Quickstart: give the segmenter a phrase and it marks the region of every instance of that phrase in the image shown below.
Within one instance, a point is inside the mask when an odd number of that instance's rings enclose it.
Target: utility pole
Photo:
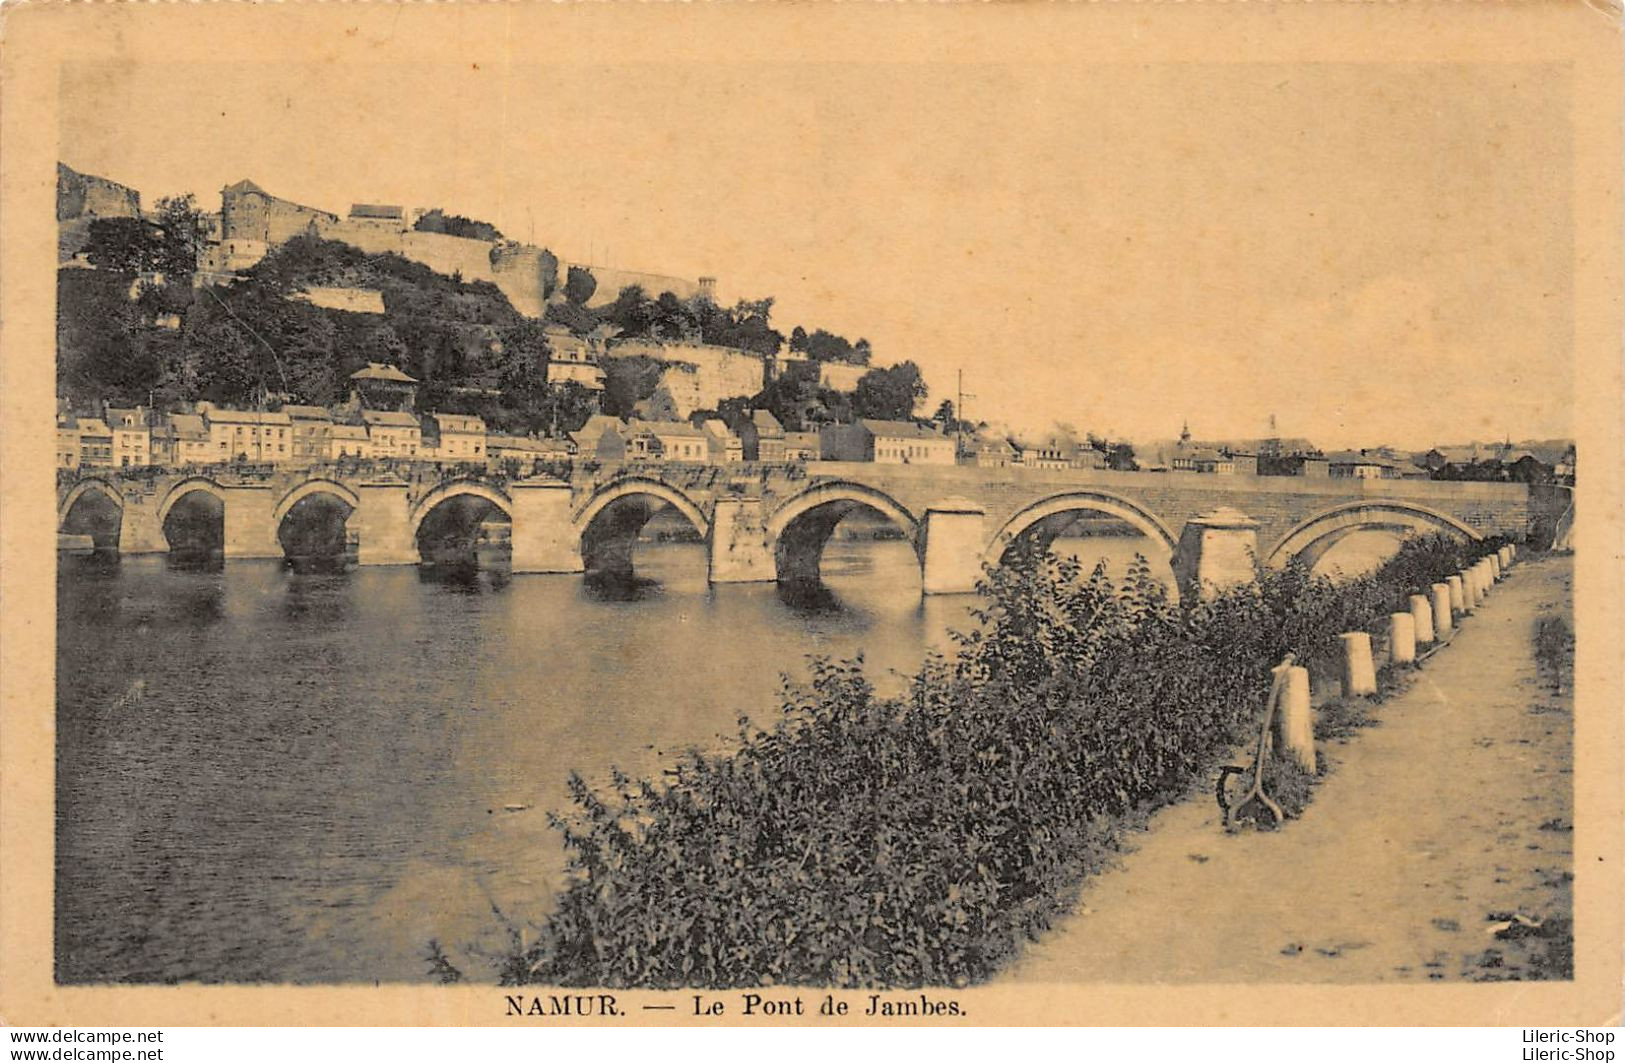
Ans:
[[[956,442],[956,461],[963,452],[963,426],[965,421],[964,410],[964,402],[967,397],[975,399],[976,395],[967,395],[963,388],[963,372],[962,368],[957,371],[957,398],[954,410],[954,415]]]

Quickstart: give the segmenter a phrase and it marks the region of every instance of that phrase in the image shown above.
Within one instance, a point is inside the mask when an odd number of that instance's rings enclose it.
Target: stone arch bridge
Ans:
[[[96,545],[131,554],[168,551],[166,523],[177,506],[202,504],[221,524],[220,540],[227,558],[283,557],[278,531],[301,504],[337,506],[363,565],[418,563],[419,532],[449,502],[502,512],[510,522],[514,573],[630,569],[638,533],[655,513],[675,509],[708,545],[710,580],[715,583],[815,579],[824,545],[842,518],[862,510],[890,519],[912,544],[920,562],[925,594],[971,591],[985,563],[995,563],[1019,537],[1051,538],[1078,514],[1099,513],[1123,521],[1169,551],[1182,590],[1251,578],[1256,559],[1275,565],[1300,554],[1312,560],[1354,531],[1442,532],[1470,540],[1497,533],[1521,538],[1536,517],[1529,487],[1519,484],[1243,476],[817,462],[802,466],[633,464],[576,470],[571,479],[505,479],[476,470],[448,474],[426,466],[262,471],[215,469],[117,475],[113,469],[63,473],[58,484],[58,527],[67,530],[80,506],[99,507],[103,515]]]

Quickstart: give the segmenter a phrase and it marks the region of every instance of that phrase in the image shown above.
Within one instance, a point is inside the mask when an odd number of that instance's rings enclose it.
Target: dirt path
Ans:
[[[1565,977],[1562,937],[1572,910],[1572,698],[1557,694],[1537,676],[1532,633],[1542,612],[1569,616],[1571,560],[1551,558],[1519,564],[1462,626],[1454,642],[1428,661],[1407,691],[1374,708],[1379,724],[1322,747],[1333,765],[1303,817],[1276,833],[1223,833],[1212,798],[1188,800],[1155,816],[1136,850],[1085,889],[1075,913],[1026,953],[1005,979],[1026,982],[1362,982]],[[1542,927],[1517,923],[1495,935],[1498,919],[1520,912]]]

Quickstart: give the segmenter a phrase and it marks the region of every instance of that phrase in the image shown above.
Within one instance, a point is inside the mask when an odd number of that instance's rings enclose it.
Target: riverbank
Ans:
[[[1565,946],[1572,909],[1573,693],[1542,673],[1535,654],[1537,622],[1556,617],[1572,625],[1571,556],[1521,562],[1459,631],[1452,644],[1427,662],[1404,692],[1371,708],[1377,725],[1321,747],[1332,767],[1304,815],[1279,832],[1224,834],[1211,796],[1195,797],[1154,815],[1137,848],[1086,887],[1073,914],[1027,951],[1005,976],[1006,981],[1148,983],[1466,981],[1568,977],[1572,961]]]

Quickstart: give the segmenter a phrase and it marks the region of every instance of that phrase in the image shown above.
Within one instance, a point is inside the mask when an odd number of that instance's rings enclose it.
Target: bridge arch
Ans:
[[[682,490],[660,480],[648,477],[635,476],[619,478],[599,488],[578,511],[575,520],[576,527],[583,533],[604,509],[623,498],[640,495],[653,497],[671,505],[686,517],[703,536],[708,536],[710,523],[700,508]]]
[[[1001,563],[1007,550],[1019,537],[1033,529],[1045,520],[1062,514],[1089,511],[1099,512],[1116,518],[1134,527],[1149,539],[1163,547],[1171,557],[1178,545],[1178,539],[1158,516],[1131,500],[1111,493],[1095,491],[1072,491],[1044,498],[1025,507],[1009,518],[991,539],[983,557],[985,564],[994,565]]]
[[[877,512],[902,529],[918,556],[921,546],[918,519],[904,506],[885,492],[854,481],[835,480],[816,483],[781,503],[766,520],[766,539],[774,555],[776,575],[780,582],[816,582],[819,578],[823,551],[839,522],[853,511],[862,508]]]
[[[701,509],[683,490],[657,478],[642,476],[629,476],[616,479],[598,488],[576,513],[574,525],[585,570],[591,574],[631,577],[633,570],[633,551],[644,526],[663,506],[668,505],[686,519],[702,539],[710,540],[710,522]]]
[[[1343,503],[1311,515],[1286,534],[1265,553],[1265,564],[1279,567],[1294,557],[1301,557],[1312,565],[1344,537],[1357,531],[1374,530],[1427,534],[1443,532],[1471,542],[1482,538],[1479,532],[1452,515],[1414,502],[1386,499],[1373,499]]]
[[[272,516],[272,527],[279,527],[295,505],[306,498],[318,494],[326,494],[336,497],[353,511],[359,508],[360,500],[352,490],[338,481],[325,478],[317,478],[301,482],[286,493],[274,508]]]
[[[460,479],[445,482],[437,486],[420,500],[414,508],[409,518],[409,534],[415,539],[424,521],[436,507],[454,498],[468,496],[484,499],[500,510],[511,520],[513,515],[512,501],[506,493],[486,483],[475,480]]]
[[[114,484],[97,477],[91,477],[79,481],[71,487],[59,505],[57,527],[58,532],[78,535],[89,535],[96,550],[114,551],[120,548],[123,530],[124,498]]]
[[[206,477],[189,477],[175,483],[165,494],[157,510],[157,519],[160,526],[164,524],[173,508],[187,495],[197,492],[201,492],[211,496],[224,505],[225,495],[223,488],[215,481]]]
[[[63,498],[58,509],[58,527],[61,527],[74,507],[86,494],[94,492],[105,496],[118,511],[122,512],[125,503],[122,495],[114,485],[96,476],[77,481]]]
[[[180,479],[166,491],[156,510],[157,525],[172,556],[200,556],[224,550],[225,542],[225,492],[217,482],[207,477],[195,476]],[[199,505],[195,495],[212,501]]]

